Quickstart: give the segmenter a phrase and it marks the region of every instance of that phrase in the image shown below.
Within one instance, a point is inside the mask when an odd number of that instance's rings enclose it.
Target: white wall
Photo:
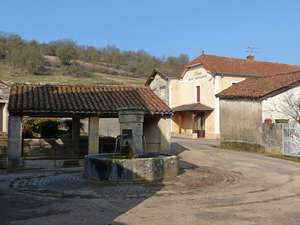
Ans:
[[[150,87],[152,91],[166,103],[169,104],[169,92],[168,81],[164,79],[158,74],[157,73],[153,80],[150,84]]]
[[[99,118],[99,135],[104,136],[111,136],[115,137],[120,134],[120,126],[119,119],[117,118]],[[85,132],[88,132],[88,119],[86,118],[87,119],[82,119],[81,121],[83,124],[84,128],[83,128]]]
[[[203,66],[199,65],[191,68],[187,71],[182,79],[170,82],[170,90],[171,94],[170,99],[172,109],[177,106],[196,103],[197,101],[196,87],[200,85],[200,103],[208,106],[214,109],[211,113],[208,113],[206,119],[205,124],[206,136],[211,138],[215,138],[219,136],[219,101],[214,95],[219,92],[221,87],[221,78],[218,76],[214,76],[206,70]],[[177,126],[175,121],[173,119],[171,132],[176,133],[177,131]],[[191,122],[192,117],[188,118],[185,118],[185,122]],[[189,130],[188,133],[192,132],[192,130]]]
[[[262,101],[262,120],[265,121],[265,119],[273,119],[271,120],[280,119],[289,119],[292,121],[291,117],[287,115],[289,108],[287,104],[286,99],[291,99],[294,101],[300,100],[300,86],[293,88],[272,97],[270,97]]]
[[[180,106],[180,105],[196,103],[196,86],[200,86],[201,90],[200,102],[210,107],[214,107],[214,77],[209,73],[201,66],[197,66],[188,70],[184,76],[183,79],[171,82],[170,85],[172,95],[171,97],[172,107]]]

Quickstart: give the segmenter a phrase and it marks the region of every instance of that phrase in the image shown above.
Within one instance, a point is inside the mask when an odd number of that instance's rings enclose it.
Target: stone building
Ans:
[[[146,81],[145,85],[150,87],[153,92],[158,96],[166,103],[169,105],[170,105],[171,92],[170,91],[171,83],[177,79],[177,77],[168,75],[165,74],[156,69],[155,68]]]
[[[299,104],[300,98],[300,72],[285,73],[271,76],[256,78],[251,78],[234,85],[216,95],[220,98],[220,120],[221,144],[225,147],[233,147],[247,149],[281,150],[281,127],[285,124],[294,124],[295,120],[296,110],[293,114],[293,107],[289,102],[293,104]]]
[[[99,85],[38,85],[19,84],[12,86],[9,99],[9,104],[8,155],[8,168],[14,168],[20,165],[24,165],[24,161],[22,155],[22,117],[41,117],[72,118],[72,141],[74,149],[78,149],[80,142],[80,120],[88,117],[88,154],[97,154],[99,151],[99,125],[99,118],[119,118],[121,131],[135,140],[135,136],[139,136],[138,140],[143,140],[143,143],[134,143],[134,147],[138,150],[142,148],[147,152],[169,153],[170,145],[170,124],[171,109],[148,87],[111,86]],[[120,111],[122,116],[120,119]]]
[[[2,81],[0,81],[0,131],[1,133],[5,133],[7,132],[8,118],[8,113],[7,109],[9,93],[10,89],[9,85]]]
[[[152,73],[146,83],[152,90],[166,102],[167,102],[174,112],[172,119],[171,128],[172,135],[195,138],[203,137],[208,138],[219,138],[220,134],[220,113],[219,98],[215,95],[234,84],[249,78],[273,75],[277,73],[292,72],[300,69],[299,66],[259,61],[255,60],[253,56],[248,56],[247,59],[242,59],[202,54],[187,64],[182,72],[175,78],[167,76],[157,71]]]

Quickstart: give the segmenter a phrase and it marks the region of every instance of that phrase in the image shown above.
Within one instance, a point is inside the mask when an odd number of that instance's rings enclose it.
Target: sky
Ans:
[[[220,55],[234,57],[247,57],[247,47],[255,47],[254,54],[258,60],[262,60],[296,64],[300,64],[300,1],[294,0],[188,0],[64,0],[0,0],[0,31],[17,34],[28,40],[36,40],[40,42],[47,42],[59,39],[71,39],[82,45],[92,45],[96,47],[103,47],[107,45],[113,45],[123,50],[144,50],[157,57],[170,56],[177,56],[182,53],[186,54],[191,58],[198,56],[203,50],[208,54]]]

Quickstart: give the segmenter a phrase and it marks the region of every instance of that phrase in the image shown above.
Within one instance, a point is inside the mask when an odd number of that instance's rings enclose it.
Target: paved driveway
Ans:
[[[218,144],[214,141],[202,141],[182,139],[174,139],[173,149],[181,156],[181,164],[184,169],[183,173],[176,178],[163,184],[143,185],[122,185],[117,187],[103,186],[87,183],[80,178],[80,171],[65,171],[29,173],[13,175],[9,177],[4,175],[0,176],[0,201],[1,205],[0,216],[1,223],[22,224],[62,224],[66,225],[71,224],[149,224],[180,225],[193,224],[252,225],[300,224],[300,164],[250,153],[222,150],[212,146]]]

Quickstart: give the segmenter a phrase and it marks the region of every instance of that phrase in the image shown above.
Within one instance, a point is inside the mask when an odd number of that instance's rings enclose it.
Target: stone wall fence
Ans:
[[[221,147],[225,148],[256,152],[264,152],[274,154],[282,154],[282,129],[289,125],[282,123],[262,123],[260,128],[251,132],[257,132],[256,140],[249,141],[239,137],[231,136],[230,139],[228,137],[221,139]]]

